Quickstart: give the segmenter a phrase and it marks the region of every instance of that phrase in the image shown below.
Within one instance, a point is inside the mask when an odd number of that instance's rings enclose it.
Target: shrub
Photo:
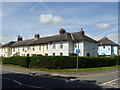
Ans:
[[[31,57],[30,58],[30,66],[33,68],[41,68],[56,69],[74,68],[76,68],[77,61],[77,57],[75,56],[33,56]],[[113,66],[119,64],[120,66],[120,56],[115,56],[113,57],[79,57],[79,68],[86,68],[101,67]],[[26,67],[26,57],[24,56],[13,56],[15,57],[6,58],[2,58],[2,63],[5,64],[10,64],[17,65],[21,66]]]

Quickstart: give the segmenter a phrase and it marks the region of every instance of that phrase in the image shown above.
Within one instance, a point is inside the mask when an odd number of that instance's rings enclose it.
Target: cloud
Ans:
[[[53,25],[62,24],[64,22],[63,18],[58,16],[54,16],[51,14],[43,14],[41,15],[40,16],[40,23],[46,25]]]
[[[108,24],[103,23],[99,24],[96,24],[97,27],[101,29],[105,29],[110,27],[110,25]]]

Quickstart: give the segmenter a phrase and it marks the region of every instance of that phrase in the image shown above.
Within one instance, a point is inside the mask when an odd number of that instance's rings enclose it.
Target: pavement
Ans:
[[[4,73],[13,72],[17,73],[30,75],[33,76],[45,76],[49,77],[49,76],[54,78],[58,78],[66,81],[67,82],[72,82],[77,81],[91,83],[96,84],[104,88],[118,88],[120,87],[118,81],[119,83],[120,78],[118,76],[119,73],[118,68],[114,69],[104,70],[95,71],[87,72],[78,72],[70,73],[72,72],[62,73],[64,72],[60,73],[62,72],[58,73],[54,72],[40,71],[31,70],[26,68],[25,69],[10,67],[4,66],[0,66],[3,71],[4,69]]]

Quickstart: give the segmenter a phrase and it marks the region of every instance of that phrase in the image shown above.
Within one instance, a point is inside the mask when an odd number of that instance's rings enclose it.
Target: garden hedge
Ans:
[[[76,61],[77,57],[75,56],[33,56],[31,57],[30,58],[30,67],[33,68],[41,68],[56,69],[74,68],[76,68]],[[120,66],[120,56],[116,56],[112,57],[79,57],[79,68],[87,68],[100,67],[104,67],[117,65],[119,64]],[[13,56],[15,57],[6,58],[2,58],[2,63],[5,64],[10,64],[17,65],[21,66],[26,67],[26,57],[24,56]]]

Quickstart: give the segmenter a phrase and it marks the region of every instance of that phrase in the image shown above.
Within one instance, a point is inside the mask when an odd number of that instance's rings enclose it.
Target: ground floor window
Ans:
[[[45,56],[48,56],[47,52],[46,54],[45,52]]]
[[[55,56],[55,53],[53,53],[53,56]]]
[[[37,54],[31,54],[31,56],[35,56]]]
[[[63,56],[63,53],[60,53],[60,56]]]

